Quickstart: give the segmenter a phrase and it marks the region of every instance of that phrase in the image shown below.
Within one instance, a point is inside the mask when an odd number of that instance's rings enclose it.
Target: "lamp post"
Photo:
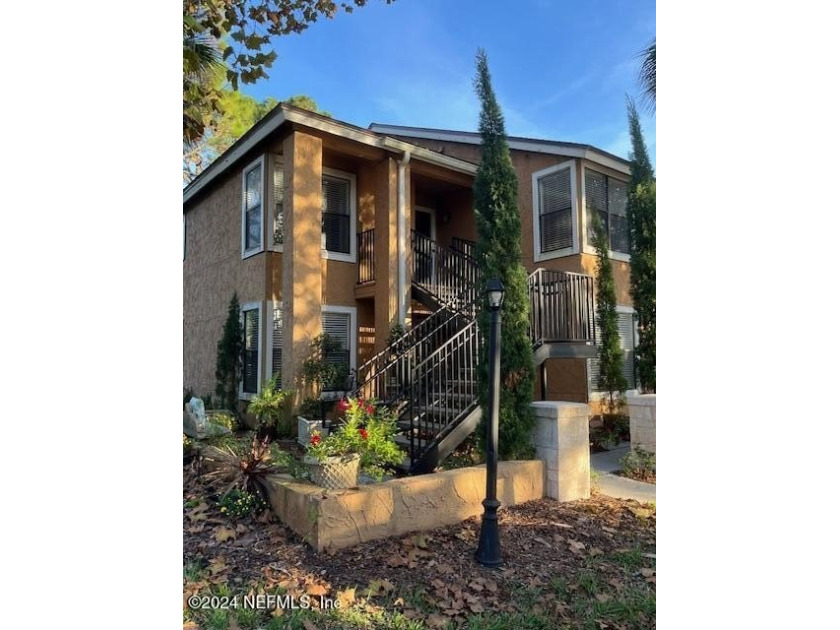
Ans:
[[[501,316],[500,310],[504,295],[504,286],[499,279],[495,278],[488,281],[486,289],[490,310],[489,359],[489,417],[487,422],[486,457],[486,497],[482,503],[484,507],[478,550],[475,555],[477,561],[485,567],[496,567],[502,564],[498,526],[497,510],[500,504],[496,497],[498,450],[499,400]]]

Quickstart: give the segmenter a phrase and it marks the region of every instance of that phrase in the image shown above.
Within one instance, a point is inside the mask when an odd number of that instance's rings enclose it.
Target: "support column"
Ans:
[[[375,271],[376,277],[375,294],[375,352],[379,352],[386,347],[390,329],[397,319],[399,275],[397,212],[397,162],[392,158],[386,158],[377,165],[374,221],[375,229]]]
[[[631,445],[634,450],[640,449],[652,453],[656,453],[656,394],[646,394],[642,395],[628,395],[627,400],[630,422]]]
[[[545,463],[545,495],[561,501],[567,501],[590,497],[589,410],[587,404],[553,401],[532,402],[537,421],[532,434],[532,442],[536,448],[536,457]]]
[[[322,151],[322,140],[294,130],[283,142],[285,192],[284,201],[284,224],[285,234],[282,272],[283,324],[283,388],[298,389],[297,404],[301,398],[299,376],[303,362],[308,357],[311,340],[321,333],[321,298],[322,294],[321,247]]]

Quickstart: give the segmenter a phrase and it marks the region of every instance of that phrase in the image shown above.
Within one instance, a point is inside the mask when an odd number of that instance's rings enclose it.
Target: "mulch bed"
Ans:
[[[595,495],[590,499],[566,503],[545,499],[498,510],[504,566],[499,570],[485,569],[474,561],[480,527],[480,517],[431,531],[362,544],[353,548],[318,554],[268,512],[233,522],[220,511],[212,497],[219,489],[185,472],[184,505],[184,565],[203,572],[192,585],[185,577],[185,594],[224,582],[233,592],[280,586],[292,593],[337,595],[355,587],[355,596],[402,595],[394,604],[409,618],[425,618],[430,610],[444,618],[463,622],[468,614],[497,611],[514,612],[518,594],[524,588],[538,592],[556,590],[559,579],[575,590],[583,574],[596,575],[599,601],[630,589],[654,589],[655,583],[655,567],[656,513],[636,502]],[[553,612],[562,615],[565,605],[557,598],[552,598]],[[629,553],[636,563],[617,561]],[[420,599],[407,601],[412,592]]]

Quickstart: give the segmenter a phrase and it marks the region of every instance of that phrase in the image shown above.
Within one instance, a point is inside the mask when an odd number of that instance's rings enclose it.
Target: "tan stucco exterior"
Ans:
[[[398,320],[399,266],[405,264],[406,325],[411,322],[411,231],[417,206],[434,209],[435,240],[447,248],[455,237],[473,241],[477,238],[472,196],[472,175],[413,157],[401,167],[402,154],[294,124],[285,126],[224,173],[186,205],[186,254],[184,265],[184,385],[200,395],[214,392],[216,345],[222,333],[229,300],[235,291],[241,304],[256,302],[263,304],[260,340],[262,377],[267,379],[271,364],[271,323],[273,304],[282,302],[284,328],[283,387],[299,389],[298,374],[310,350],[310,340],[321,332],[321,310],[324,305],[356,308],[357,365],[386,346],[390,329]],[[323,258],[321,251],[321,177],[325,168],[352,174],[356,182],[356,234],[375,228],[375,281],[359,286],[358,263]],[[584,251],[582,229],[577,254],[534,262],[531,174],[569,159],[575,160],[578,190],[583,190],[583,159],[514,150],[511,157],[519,180],[518,200],[522,219],[522,258],[527,271],[543,268],[593,274],[596,258]],[[266,202],[264,206],[264,235],[266,250],[242,260],[242,169],[263,155]],[[550,360],[548,399],[587,401],[585,360]],[[284,177],[284,219],[285,241],[282,252],[270,250],[274,207],[269,207],[273,188],[273,160],[281,160]],[[476,164],[480,159],[480,146],[404,137],[404,141]],[[630,306],[628,263],[613,260],[618,304]],[[398,244],[399,176],[401,169],[405,179],[405,259],[400,259]],[[582,196],[578,194],[578,225],[582,225]],[[620,177],[618,173],[599,167],[601,171]]]

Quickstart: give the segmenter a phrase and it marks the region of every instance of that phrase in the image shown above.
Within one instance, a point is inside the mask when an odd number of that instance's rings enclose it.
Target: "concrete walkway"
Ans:
[[[616,498],[633,499],[643,503],[654,503],[656,499],[656,488],[655,484],[641,482],[613,474],[620,469],[619,459],[630,451],[630,443],[621,443],[617,449],[601,453],[591,454],[590,459],[591,469],[598,474],[595,488],[599,493]]]

